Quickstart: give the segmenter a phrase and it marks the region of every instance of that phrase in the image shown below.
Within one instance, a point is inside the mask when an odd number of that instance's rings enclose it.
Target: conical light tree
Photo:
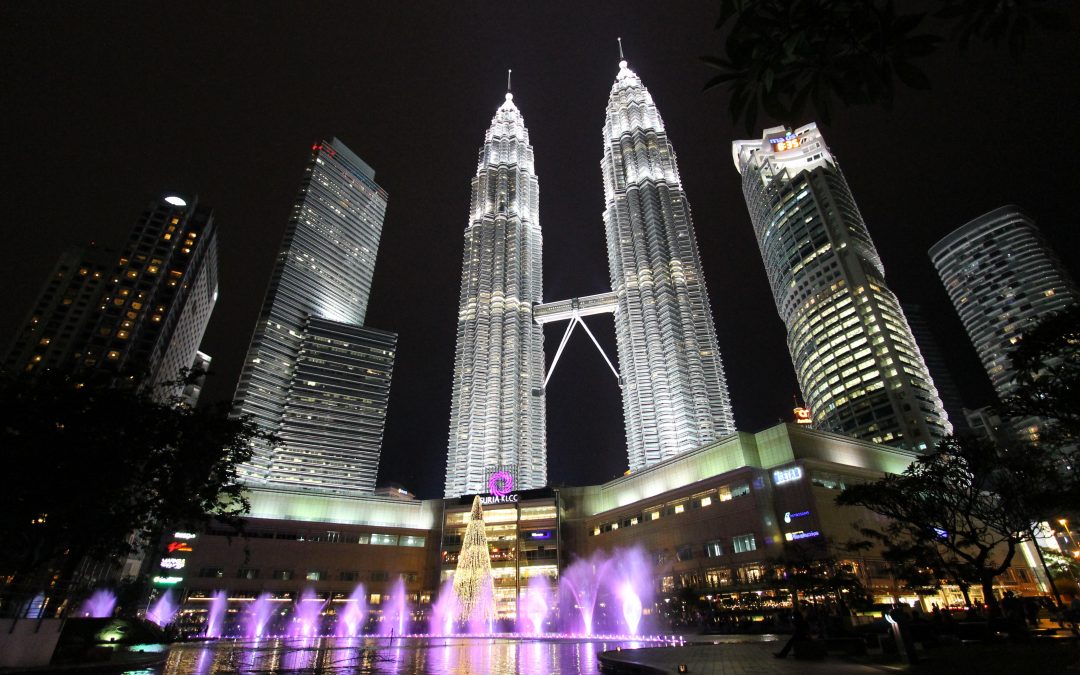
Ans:
[[[479,623],[488,624],[495,619],[493,584],[490,561],[490,555],[487,541],[480,497],[475,496],[472,506],[470,520],[467,526],[453,581],[454,592],[458,600],[459,619],[470,624]]]

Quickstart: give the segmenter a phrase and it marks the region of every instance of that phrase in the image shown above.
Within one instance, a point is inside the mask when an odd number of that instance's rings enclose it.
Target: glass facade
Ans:
[[[605,224],[612,289],[616,296],[615,325],[621,375],[629,469],[638,470],[735,432],[733,415],[689,208],[679,176],[675,153],[653,99],[636,74],[623,61],[610,95],[606,113],[602,167],[605,189]]]
[[[805,402],[809,406],[815,428],[917,451],[930,449],[953,429],[898,301],[886,283],[882,264],[844,177],[814,123],[793,130],[777,127],[765,130],[761,139],[733,142],[733,154],[776,305],[787,329],[788,345]]]
[[[446,497],[488,492],[488,481],[497,471],[510,474],[515,489],[539,488],[546,484],[546,436],[543,388],[544,357],[542,328],[533,321],[533,305],[542,301],[542,239],[538,215],[538,185],[528,132],[511,94],[507,94],[485,135],[472,188],[469,223],[465,235],[453,381],[445,488]]]
[[[1071,277],[1034,224],[1032,219],[1015,206],[1004,206],[981,216],[948,235],[929,249],[930,257],[999,397],[1008,396],[1013,388],[1013,374],[1009,355],[1022,334],[1044,318],[1080,301],[1080,293]]]
[[[262,428],[280,435],[283,443],[276,448],[257,444],[253,460],[241,468],[241,478],[250,485],[339,494],[370,492],[374,487],[396,340],[393,334],[363,328],[380,236],[389,195],[374,182],[374,171],[336,138],[313,146],[244,364],[234,400],[234,411],[251,415]]]

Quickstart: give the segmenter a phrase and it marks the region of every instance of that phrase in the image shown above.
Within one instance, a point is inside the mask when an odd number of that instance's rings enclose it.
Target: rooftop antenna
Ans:
[[[616,38],[619,46],[620,60],[625,60],[622,43],[621,41],[621,37]]]
[[[512,70],[508,68],[507,85],[507,92],[511,92],[511,76]]]

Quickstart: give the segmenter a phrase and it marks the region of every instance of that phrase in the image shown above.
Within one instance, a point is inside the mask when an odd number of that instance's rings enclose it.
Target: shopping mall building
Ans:
[[[642,547],[652,564],[657,603],[693,591],[722,607],[737,609],[787,603],[784,570],[818,561],[854,574],[880,604],[920,599],[891,578],[879,552],[872,548],[852,554],[847,544],[860,539],[859,526],[874,524],[878,517],[858,507],[836,506],[835,499],[844,486],[903,471],[913,459],[901,450],[784,423],[755,434],[739,432],[712,444],[601,485],[542,489],[482,496],[498,615],[507,620],[517,615],[517,601],[534,575],[555,580],[566,566],[597,551]],[[234,612],[264,592],[283,604],[295,602],[302,590],[310,589],[332,609],[363,583],[373,613],[402,587],[416,619],[426,612],[455,567],[473,496],[444,500],[420,500],[394,488],[372,497],[350,498],[259,492],[251,494],[251,513],[244,538],[216,529],[170,536],[152,575],[157,588],[175,588],[185,608],[198,615],[214,592],[225,591]],[[1030,595],[1045,591],[1031,551],[1025,546],[1008,573],[999,578],[1002,589]],[[935,596],[922,596],[923,603],[958,604],[963,600],[957,587],[946,586]]]

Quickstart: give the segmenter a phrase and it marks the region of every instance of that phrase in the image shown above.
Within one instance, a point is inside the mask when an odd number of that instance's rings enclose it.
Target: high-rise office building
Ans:
[[[975,219],[949,234],[931,247],[929,255],[999,397],[1004,398],[1012,391],[1014,373],[1009,355],[1023,333],[1048,316],[1080,301],[1080,292],[1069,274],[1028,215],[1015,206],[1009,205],[998,208]]]
[[[898,301],[886,283],[883,266],[841,170],[814,123],[792,130],[782,127],[766,128],[761,139],[735,141],[732,148],[734,163],[741,174],[743,190],[778,312],[786,327],[789,348],[799,384],[816,428],[917,451],[927,451],[952,430],[927,368]]]
[[[280,442],[273,447],[257,443],[252,461],[240,469],[242,480],[255,487],[343,494],[368,493],[374,488],[386,414],[397,335],[363,327],[388,195],[374,180],[374,171],[336,138],[313,146],[249,347],[234,400],[235,413],[251,415],[260,428],[278,435]]]
[[[487,492],[489,479],[497,472],[509,472],[515,489],[537,488],[546,485],[545,402],[543,392],[544,361],[542,328],[533,321],[533,304],[542,301],[542,241],[538,212],[539,190],[528,132],[510,93],[498,109],[481,145],[477,171],[472,181],[469,224],[465,232],[462,277],[459,306],[445,490],[446,497]]]
[[[92,249],[69,251],[63,255],[7,360],[12,368],[33,372],[52,368],[81,370],[88,378],[104,378],[112,382],[133,382],[163,398],[180,395],[184,387],[178,380],[183,369],[192,367],[218,295],[217,233],[211,208],[198,204],[196,199],[166,193],[147,206],[118,255]]]
[[[926,365],[948,418],[953,425],[954,433],[958,434],[970,431],[962,398],[951,368],[941,349],[937,336],[921,305],[903,302],[901,307]]]
[[[618,305],[614,312],[630,470],[636,470],[696,448],[735,431],[731,405],[689,207],[679,175],[675,153],[653,99],[637,75],[622,61],[607,104],[602,167],[605,190],[604,216],[611,281]]]

